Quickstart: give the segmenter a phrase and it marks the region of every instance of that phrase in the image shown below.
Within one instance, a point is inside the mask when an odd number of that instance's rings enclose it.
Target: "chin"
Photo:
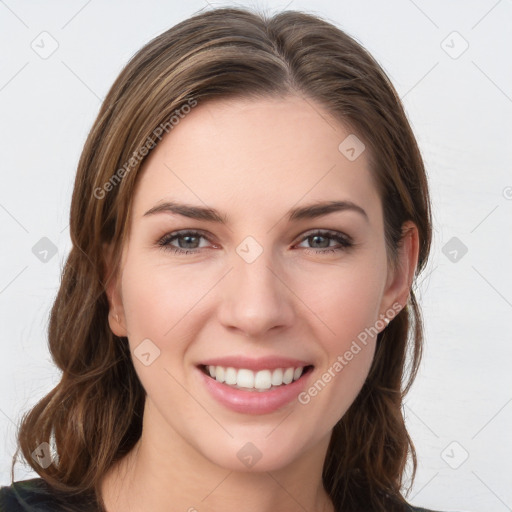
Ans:
[[[285,425],[286,421],[280,426],[273,425],[270,429],[266,423],[265,428],[255,428],[241,429],[245,431],[231,438],[216,441],[210,437],[209,444],[198,448],[211,463],[230,471],[241,472],[272,472],[284,469],[295,462],[311,448],[318,444],[319,440],[305,439],[300,425],[295,426]]]

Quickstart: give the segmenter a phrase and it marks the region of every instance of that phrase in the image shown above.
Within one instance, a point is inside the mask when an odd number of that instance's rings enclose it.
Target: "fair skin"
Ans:
[[[274,410],[262,412],[232,410],[209,392],[206,375],[197,366],[209,359],[231,356],[295,358],[313,367],[298,380],[306,392],[349,348],[358,335],[397,306],[405,306],[418,259],[418,234],[415,225],[409,222],[396,271],[387,263],[381,202],[372,180],[365,152],[351,162],[337,148],[350,132],[311,101],[291,96],[284,98],[217,101],[198,106],[160,142],[147,159],[134,196],[129,239],[123,251],[120,272],[108,288],[111,331],[128,338],[135,369],[147,393],[142,436],[136,446],[106,477],[101,488],[107,511],[240,511],[253,512],[332,511],[332,504],[322,485],[321,473],[332,429],[357,396],[369,371],[377,338],[372,334],[358,353],[307,403],[300,403],[296,397]],[[227,220],[226,224],[203,219],[192,219],[169,211],[143,215],[155,206],[170,201],[217,209]],[[365,211],[347,209],[314,218],[288,219],[288,210],[323,201],[350,201]],[[161,352],[147,367],[133,353],[145,338]],[[168,239],[167,250],[157,245],[163,236],[182,230],[201,230],[200,237]],[[315,230],[330,231],[351,237],[354,247],[345,248],[327,235],[311,236]],[[243,447],[262,456],[252,467],[242,463],[239,452]],[[247,253],[258,256],[250,263],[242,256]],[[174,254],[177,247],[189,254]],[[255,241],[243,242],[250,235]]]

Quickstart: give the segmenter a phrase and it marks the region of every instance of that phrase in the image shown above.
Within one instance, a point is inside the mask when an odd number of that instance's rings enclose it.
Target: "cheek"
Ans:
[[[124,270],[122,288],[123,303],[127,324],[128,332],[134,335],[153,337],[163,343],[167,340],[172,338],[174,333],[180,330],[180,322],[191,312],[194,305],[198,302],[208,289],[208,279],[198,279],[197,273],[191,271],[171,270],[165,265],[150,265],[141,260],[128,261]]]
[[[305,305],[304,314],[313,319],[311,323],[317,326],[317,334],[330,354],[339,353],[354,339],[367,328],[373,325],[379,314],[379,310],[385,278],[385,267],[379,257],[370,256],[366,258],[357,258],[339,265],[326,265],[310,272],[308,278],[304,279],[304,275],[294,283],[293,288]]]
[[[208,279],[197,280],[197,274],[192,271],[171,271],[168,266],[149,263],[148,258],[134,256],[126,261],[122,282],[122,297],[129,342],[134,368],[144,388],[154,403],[172,408],[179,407],[183,418],[188,414],[187,410],[191,407],[190,396],[178,382],[184,382],[186,378],[183,362],[186,357],[187,347],[203,324],[198,317],[201,313],[200,300],[208,290]],[[146,352],[151,355],[144,361],[143,356]]]
[[[308,297],[307,304],[316,315],[316,338],[321,345],[325,356],[314,380],[303,396],[301,402],[312,413],[311,418],[320,418],[332,426],[343,416],[358,394],[368,374],[374,355],[377,332],[376,326],[385,275],[385,260],[378,257],[377,252],[375,256],[352,261],[352,264],[335,269],[331,266],[315,274],[315,280],[308,280],[309,286],[303,284],[299,292],[301,297]]]
[[[333,301],[323,308],[320,313],[325,325],[319,327],[317,337],[322,346],[325,356],[322,361],[321,367],[316,370],[315,378],[310,381],[309,386],[299,398],[299,402],[304,405],[312,422],[316,425],[313,429],[332,428],[347,411],[358,395],[368,375],[374,356],[377,332],[374,328],[379,295],[378,288],[362,284],[354,278],[354,286],[349,286],[350,281],[344,281],[347,286],[338,288],[332,295]]]

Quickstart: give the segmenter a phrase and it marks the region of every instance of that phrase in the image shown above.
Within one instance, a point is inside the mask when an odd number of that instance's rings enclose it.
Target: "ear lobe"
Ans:
[[[396,304],[400,304],[400,309],[404,308],[408,300],[417,265],[419,252],[419,236],[417,226],[411,221],[406,221],[402,227],[402,239],[398,251],[396,268],[389,271],[385,289],[381,304],[381,313],[385,316],[387,311],[391,308],[396,311]]]
[[[109,304],[109,309],[108,320],[110,328],[114,334],[120,337],[124,337],[127,336],[127,332],[122,301],[122,297],[119,280],[119,274],[115,272],[112,254],[112,246],[104,244],[105,264],[105,291]]]

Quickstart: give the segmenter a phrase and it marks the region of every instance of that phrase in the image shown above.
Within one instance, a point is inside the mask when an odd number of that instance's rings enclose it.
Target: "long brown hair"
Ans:
[[[193,104],[221,98],[264,98],[297,94],[318,104],[355,133],[367,146],[371,159],[371,170],[383,204],[386,246],[390,266],[395,264],[404,221],[411,220],[418,226],[420,245],[416,278],[426,264],[431,242],[431,211],[426,175],[420,152],[398,96],[383,70],[361,45],[344,32],[319,17],[295,11],[280,12],[272,17],[240,8],[220,8],[197,14],[153,39],[130,60],[109,91],[87,139],[78,166],[70,213],[71,251],[67,259],[49,323],[49,350],[62,375],[59,384],[23,416],[18,435],[19,446],[13,459],[12,476],[19,451],[34,470],[55,489],[76,495],[93,494],[101,504],[99,485],[107,470],[134,447],[141,434],[145,392],[136,374],[126,338],[115,337],[108,325],[109,306],[105,290],[107,284],[105,246],[113,247],[114,269],[118,268],[121,249],[126,241],[136,177],[149,151],[172,127],[169,118],[178,119]],[[373,510],[378,511],[407,510],[406,502],[401,493],[408,458],[412,464],[411,485],[416,469],[415,449],[404,424],[401,401],[414,380],[421,357],[423,337],[421,313],[412,289],[408,303],[378,336],[376,352],[368,378],[352,406],[334,428],[323,471],[323,483],[338,511]],[[44,469],[31,456],[42,442],[52,442],[59,459]]]

